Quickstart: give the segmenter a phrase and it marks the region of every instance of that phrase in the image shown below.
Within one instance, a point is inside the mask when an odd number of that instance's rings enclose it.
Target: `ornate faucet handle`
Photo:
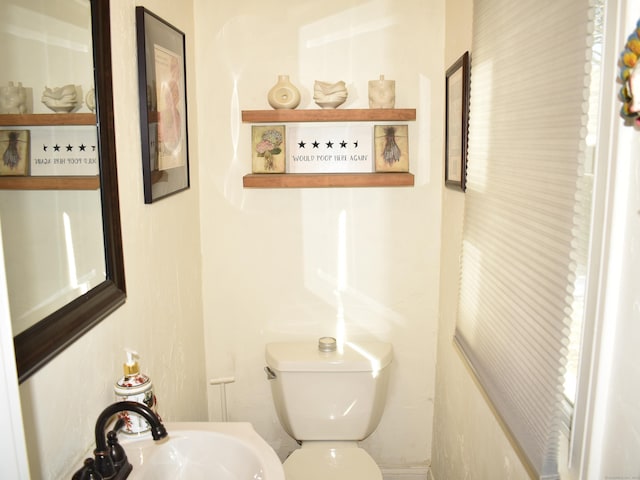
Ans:
[[[87,458],[84,462],[83,467],[79,470],[72,476],[72,480],[102,480],[103,476],[95,470],[95,462],[93,458]]]

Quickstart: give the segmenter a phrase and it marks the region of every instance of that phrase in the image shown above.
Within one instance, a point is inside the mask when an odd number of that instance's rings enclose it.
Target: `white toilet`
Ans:
[[[284,469],[287,480],[382,480],[382,474],[375,462],[357,443],[370,435],[378,425],[384,409],[393,353],[391,344],[382,342],[355,342],[337,346],[334,338],[324,337],[318,342],[302,342],[270,343],[266,345],[266,370],[270,381],[275,406],[280,423],[287,432],[302,445],[284,461]]]

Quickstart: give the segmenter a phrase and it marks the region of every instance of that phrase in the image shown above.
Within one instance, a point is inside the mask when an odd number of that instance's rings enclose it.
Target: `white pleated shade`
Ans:
[[[471,59],[471,86],[469,142],[459,309],[455,340],[508,432],[528,460],[528,469],[541,478],[557,478],[558,438],[567,412],[563,408],[563,382],[573,304],[574,284],[579,266],[576,251],[584,222],[582,182],[589,92],[591,6],[583,0],[520,0],[478,0],[474,2],[474,32]]]

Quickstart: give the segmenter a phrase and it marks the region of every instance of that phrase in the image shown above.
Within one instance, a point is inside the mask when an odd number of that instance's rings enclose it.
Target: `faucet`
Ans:
[[[121,428],[123,424],[122,420],[117,421],[114,429],[105,435],[105,430],[109,422],[117,412],[130,411],[139,414],[148,421],[153,439],[157,441],[167,436],[167,431],[158,417],[150,408],[143,404],[131,401],[120,401],[106,407],[98,417],[95,427],[95,439],[96,447],[94,451],[94,459],[86,459],[83,467],[73,475],[72,480],[123,480],[127,478],[133,467],[128,461],[124,450],[117,440],[117,430]]]

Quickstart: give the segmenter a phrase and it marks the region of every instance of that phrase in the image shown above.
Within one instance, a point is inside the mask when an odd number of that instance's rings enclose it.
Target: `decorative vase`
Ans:
[[[96,108],[95,95],[95,89],[91,88],[88,92],[85,98],[85,102],[87,107],[91,112],[95,112]]]
[[[372,80],[368,82],[369,104],[369,108],[394,108],[395,100],[395,80],[385,80],[384,75],[380,75],[379,80]]]
[[[45,89],[42,95],[42,101],[47,107],[55,112],[62,113],[68,113],[78,108],[82,103],[82,96],[81,87],[72,84],[68,84],[61,87],[50,88],[45,86]]]
[[[288,75],[278,75],[278,82],[269,90],[267,98],[272,108],[277,109],[294,109],[300,104],[300,92],[290,81]]]
[[[314,102],[324,109],[329,109],[336,108],[343,103],[344,103],[348,95],[347,89],[344,81],[340,81],[335,83],[324,82],[315,80],[314,85]]]
[[[17,86],[12,82],[8,82],[8,86],[0,86],[0,114],[22,114],[27,113],[27,91],[19,81]]]

